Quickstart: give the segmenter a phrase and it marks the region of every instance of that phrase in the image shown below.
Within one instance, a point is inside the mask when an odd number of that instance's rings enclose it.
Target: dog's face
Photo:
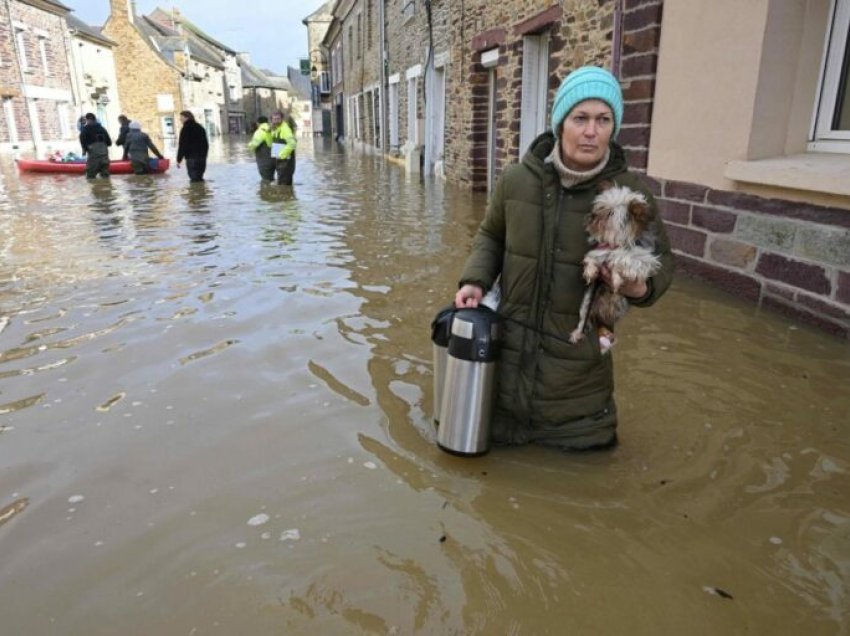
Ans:
[[[587,230],[593,242],[611,247],[633,246],[641,235],[646,232],[651,218],[650,208],[643,194],[625,187],[614,186],[606,188],[595,198],[593,207],[587,222]]]

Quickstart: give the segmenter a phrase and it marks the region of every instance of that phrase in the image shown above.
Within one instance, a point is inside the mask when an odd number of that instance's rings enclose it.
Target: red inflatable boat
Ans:
[[[20,171],[43,173],[85,174],[86,162],[65,162],[41,160],[15,159]],[[110,174],[132,174],[133,172],[130,161],[117,160],[110,162]],[[155,173],[164,173],[170,166],[170,159],[151,159],[151,171]]]

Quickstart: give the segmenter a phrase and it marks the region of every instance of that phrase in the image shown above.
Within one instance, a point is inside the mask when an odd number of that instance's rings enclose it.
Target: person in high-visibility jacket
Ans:
[[[272,151],[272,157],[275,161],[275,169],[277,173],[277,184],[282,185],[292,185],[296,162],[295,150],[296,146],[296,141],[293,128],[294,124],[291,119],[285,118],[283,112],[275,111],[272,115],[271,121]]]
[[[262,180],[270,182],[274,180],[275,168],[276,161],[272,159],[271,155],[272,139],[271,129],[268,118],[264,116],[257,117],[257,127],[248,145],[250,149],[254,151],[257,168]]]

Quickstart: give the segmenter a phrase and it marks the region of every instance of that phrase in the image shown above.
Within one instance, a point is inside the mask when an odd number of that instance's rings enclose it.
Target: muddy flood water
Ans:
[[[117,176],[92,183],[73,176],[19,175],[8,157],[0,162],[0,629],[3,636],[230,635],[849,634],[850,619],[850,345],[682,277],[654,308],[632,311],[621,324],[615,358],[621,446],[610,452],[571,455],[540,448],[495,449],[482,458],[456,458],[438,449],[432,422],[430,319],[449,299],[486,200],[463,190],[408,180],[398,166],[324,142],[301,141],[294,190],[262,185],[242,141],[215,149],[205,184],[189,185],[184,169],[150,177]]]

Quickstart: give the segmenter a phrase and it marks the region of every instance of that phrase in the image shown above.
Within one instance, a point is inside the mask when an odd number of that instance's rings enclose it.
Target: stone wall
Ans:
[[[111,14],[103,29],[104,35],[117,43],[113,51],[121,101],[124,112],[130,119],[140,121],[143,127],[155,140],[162,141],[161,115],[174,117],[175,133],[180,129],[177,114],[184,109],[180,88],[180,73],[155,52],[144,37],[128,19],[128,0],[111,0]],[[173,111],[160,112],[157,102],[157,95],[172,95]]]
[[[11,33],[11,25],[8,21],[8,17],[3,10],[0,14],[0,107],[5,107],[8,103],[14,114],[14,122],[19,140],[29,140],[31,135],[25,106],[20,87],[21,78],[17,61],[14,42]],[[0,111],[0,143],[8,148],[12,141],[5,113]]]
[[[360,141],[372,144],[371,129],[372,121],[370,112],[366,111],[367,101],[362,94],[366,90],[380,85],[379,32],[378,12],[376,0],[357,0],[342,23],[344,55],[344,89],[346,113],[350,113],[348,99],[358,96],[360,125]],[[351,140],[354,136],[354,129],[346,130],[346,137]]]
[[[662,0],[623,0],[623,12],[620,18],[621,38],[619,43],[620,55],[617,74],[621,81],[624,99],[623,125],[617,140],[626,150],[631,168],[645,172],[647,164],[649,139],[661,27],[662,11]]]
[[[37,92],[26,100],[16,97],[13,102],[18,139],[22,142],[33,142],[31,112],[36,115],[36,124],[42,141],[46,143],[75,138],[72,116],[72,104],[71,79],[68,61],[68,44],[64,15],[44,10],[23,2],[13,1],[8,3],[9,15],[2,15],[2,20],[21,24],[26,27],[23,32],[24,50],[19,52],[15,40],[15,31],[8,22],[4,25],[5,36],[0,55],[9,80],[17,79],[16,87],[20,87],[21,77],[24,85]],[[9,141],[9,133],[3,116],[3,141]],[[25,70],[20,74],[21,64],[20,53],[25,59]],[[65,110],[60,111],[59,104],[65,105]],[[60,112],[66,121],[60,123]],[[32,107],[31,111],[27,106],[27,101]],[[44,51],[44,60],[42,56],[42,46]]]
[[[710,283],[744,299],[816,326],[844,338],[850,337],[850,214],[843,210],[707,188],[699,185],[668,180],[652,180],[680,271]]]
[[[398,129],[399,141],[398,148],[390,148],[390,154],[399,155],[399,150],[406,145],[411,137],[408,124],[408,105],[411,98],[408,82],[405,75],[407,70],[417,65],[426,65],[427,25],[423,2],[413,3],[413,15],[405,20],[402,12],[408,0],[387,0],[386,6],[387,32],[387,70],[388,78],[398,73]],[[420,77],[416,84],[418,93],[412,97],[419,103],[422,82]]]
[[[564,0],[560,2],[527,0],[495,3],[484,0],[471,0],[464,3],[450,3],[451,62],[447,91],[446,138],[445,161],[447,179],[480,191],[486,188],[487,168],[488,94],[489,71],[480,64],[481,52],[498,47],[499,61],[495,69],[496,81],[494,172],[497,177],[507,164],[519,160],[520,115],[523,35],[549,30],[549,104],[563,77],[571,70],[584,64],[611,65],[615,0]]]

